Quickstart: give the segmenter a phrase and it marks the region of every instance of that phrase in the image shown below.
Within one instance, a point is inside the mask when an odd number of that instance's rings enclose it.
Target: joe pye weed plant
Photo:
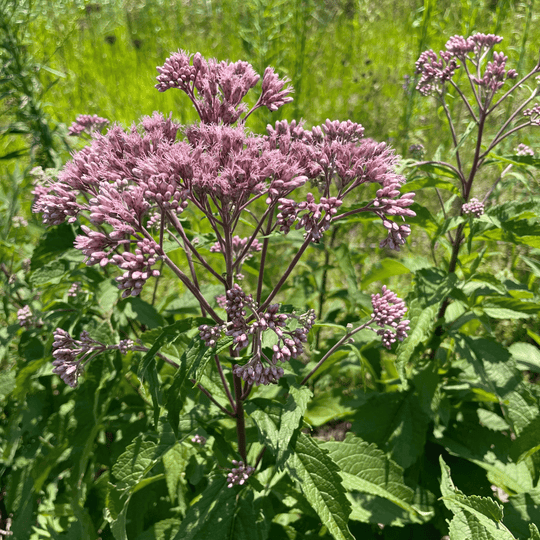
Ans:
[[[406,337],[408,328],[405,303],[385,287],[372,297],[372,313],[360,324],[343,328],[344,336],[308,371],[301,361],[291,367],[290,361],[301,359],[316,317],[313,309],[302,312],[273,301],[310,245],[321,241],[323,235],[335,222],[368,211],[381,218],[386,234],[380,245],[399,249],[411,231],[402,218],[415,215],[410,209],[414,193],[401,196],[400,189],[405,179],[394,171],[397,158],[387,145],[364,138],[363,128],[354,122],[328,122],[309,131],[297,122],[278,121],[264,136],[248,133],[244,121],[261,106],[274,111],[291,100],[292,88],[270,68],[265,69],[260,96],[251,109],[243,100],[260,78],[247,62],[219,62],[181,51],[172,55],[159,70],[157,90],[180,89],[189,96],[202,121],[183,130],[184,139],[177,137],[181,127],[158,113],[126,131],[115,125],[105,135],[95,134],[91,145],[78,152],[56,178],[36,186],[35,211],[42,212],[46,225],[84,220],[74,246],[84,253],[86,265],[117,266],[122,273],[116,279],[123,297],[139,295],[150,279],[159,277],[158,263],[162,261],[199,302],[202,318],[183,319],[164,329],[150,348],[129,339],[109,347],[83,332],[79,341],[59,327],[54,333],[52,370],[73,388],[94,357],[106,350],[146,352],[139,367],[140,379],[149,382],[157,429],[182,438],[185,385],[195,385],[217,408],[216,412],[236,423],[236,445],[227,439],[229,468],[217,465],[209,472],[211,481],[197,504],[210,505],[218,492],[222,505],[232,498],[220,488],[241,486],[259,471],[264,472],[266,486],[255,479],[255,490],[268,490],[279,471],[286,469],[293,479],[310,487],[303,491],[324,524],[336,537],[351,537],[346,525],[348,505],[335,463],[301,430],[303,413],[311,392],[305,384],[332,353],[361,330],[370,329],[379,335],[387,348]],[[275,239],[288,234],[292,228],[302,231],[303,239],[274,284],[264,273]],[[200,535],[202,530],[216,531],[212,520],[200,519],[194,504],[179,527],[185,534]],[[198,330],[182,355],[175,359],[159,350],[193,328]],[[187,209],[201,221],[206,219],[213,242],[207,246],[191,233]],[[156,358],[176,368],[163,403]],[[258,277],[251,291],[242,271],[247,259],[258,257]],[[204,296],[200,283],[211,280],[223,287],[216,303]],[[137,460],[141,455],[140,442],[133,444],[119,460]],[[359,204],[355,195],[359,187],[376,187],[367,201]],[[248,444],[246,421],[260,432],[258,441]],[[180,248],[185,254],[182,266],[168,254]],[[125,535],[119,517],[111,520],[116,535]],[[232,512],[221,534],[235,526]],[[279,389],[269,394],[264,387],[277,383]],[[248,416],[245,406],[255,396],[260,402],[251,402]],[[316,194],[301,189],[309,182]],[[118,466],[113,473],[122,484]]]
[[[477,34],[469,38],[452,37],[442,53],[424,52],[417,63],[419,91],[438,98],[455,143],[444,161],[441,148],[434,160],[401,162],[389,146],[367,138],[358,123],[329,121],[308,130],[301,122],[276,121],[263,136],[249,132],[245,122],[261,107],[275,112],[292,100],[289,83],[268,67],[261,78],[247,62],[220,62],[179,51],[158,68],[158,91],[182,90],[201,118],[196,125],[182,126],[158,112],[126,130],[115,124],[101,135],[107,120],[85,114],[71,129],[72,134],[93,132],[91,140],[58,174],[36,170],[35,209],[50,228],[31,259],[29,284],[64,290],[62,302],[43,292],[41,316],[30,308],[21,310],[19,354],[27,361],[3,391],[12,401],[3,462],[9,473],[6,509],[13,514],[13,529],[24,538],[25,522],[39,516],[33,537],[218,539],[225,538],[439,538],[540,538],[534,522],[538,513],[540,467],[537,438],[540,396],[533,374],[540,369],[539,337],[530,325],[523,340],[508,344],[497,338],[498,319],[530,322],[538,318],[538,197],[532,187],[522,202],[510,178],[521,180],[538,162],[520,146],[519,155],[499,156],[494,150],[520,129],[539,123],[537,65],[525,78],[506,68],[506,56],[493,50],[499,37]],[[428,236],[433,260],[421,256],[412,263],[389,257],[359,279],[357,269],[366,259],[351,240],[370,227],[381,231],[380,249],[399,251],[411,232],[411,224]],[[357,287],[408,273],[414,278],[406,303],[386,285],[368,297]],[[322,441],[309,427],[348,421],[345,440]],[[414,191],[436,189],[440,213],[414,202]],[[309,270],[325,259],[316,295],[308,296]],[[454,120],[447,95],[461,100],[470,123]],[[488,166],[501,172],[487,189],[475,179]],[[38,336],[51,330],[52,371]],[[37,391],[46,393],[57,410],[36,404]],[[517,104],[514,99],[533,80],[529,96]],[[507,113],[494,132],[489,117]],[[453,485],[449,465],[464,474]],[[507,201],[501,188],[514,190],[516,200]],[[523,280],[520,260],[533,272]],[[118,301],[110,284],[112,278],[123,299]],[[333,302],[328,315],[323,305],[325,297]],[[345,274],[346,288],[333,285]],[[500,104],[512,99],[509,115]]]

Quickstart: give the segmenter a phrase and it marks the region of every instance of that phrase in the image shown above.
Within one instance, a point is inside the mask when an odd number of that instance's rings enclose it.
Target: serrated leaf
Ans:
[[[441,456],[439,457],[442,474],[440,485],[441,487],[442,499],[445,505],[455,516],[450,526],[451,540],[458,540],[456,534],[460,534],[459,540],[468,538],[472,540],[493,538],[493,540],[517,540],[502,522],[503,514],[503,507],[491,498],[475,496],[466,496],[454,486],[450,474],[450,470]]]
[[[414,491],[404,484],[403,469],[388,457],[373,444],[368,443],[348,432],[346,439],[341,442],[334,441],[320,444],[321,448],[328,450],[330,456],[341,469],[340,473],[343,479],[343,485],[346,489],[359,491],[387,499],[400,508],[414,514],[419,512],[411,505],[414,495]],[[396,509],[396,516],[401,513]]]
[[[290,386],[289,391],[290,393],[281,415],[281,420],[278,435],[278,450],[276,456],[276,468],[281,469],[288,455],[289,445],[296,430],[300,427],[309,402],[313,395],[312,391],[306,386],[297,387]]]
[[[304,495],[321,520],[335,539],[339,540],[343,539],[354,540],[347,526],[348,518],[351,510],[351,506],[345,495],[345,491],[342,485],[342,480],[339,474],[339,468],[327,454],[317,445],[313,439],[299,432],[292,455],[286,463],[287,468],[292,476],[297,479]]]
[[[133,489],[156,464],[173,445],[170,441],[156,443],[148,440],[143,440],[143,435],[139,435],[126,449],[120,456],[112,468],[112,472],[118,483],[116,486],[118,490],[122,490]]]
[[[540,540],[540,533],[537,526],[533,523],[531,523],[530,525],[529,523],[530,536],[529,540]]]
[[[368,442],[372,442],[385,451],[390,452],[393,460],[403,468],[407,468],[415,462],[423,452],[426,439],[429,417],[424,411],[418,397],[410,390],[408,391],[376,394],[372,395],[365,404],[360,405],[355,412],[355,419],[352,425],[352,431],[357,435]]]
[[[408,307],[408,311],[406,317],[410,319],[410,331],[408,336],[398,346],[396,352],[396,367],[401,378],[402,384],[406,385],[405,369],[407,364],[410,360],[417,345],[426,342],[433,331],[437,320],[437,313],[439,309],[439,305],[435,304],[425,307],[418,300],[414,300]]]
[[[226,488],[226,480],[224,476],[210,477],[208,486],[197,500],[190,506],[184,519],[181,523],[178,531],[173,540],[228,540],[234,538],[230,535],[233,524],[237,502],[238,489]],[[248,538],[242,539],[238,540],[249,540]]]

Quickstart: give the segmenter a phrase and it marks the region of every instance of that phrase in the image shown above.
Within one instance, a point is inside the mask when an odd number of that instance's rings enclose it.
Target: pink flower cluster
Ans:
[[[534,156],[534,150],[528,146],[523,143],[520,143],[516,149],[515,148],[516,155],[521,156]]]
[[[107,350],[118,350],[121,354],[126,354],[135,347],[135,343],[131,340],[122,340],[116,345],[112,345],[108,346],[96,340],[92,339],[86,331],[81,332],[80,340],[76,340],[66,331],[58,327],[53,333],[54,339],[52,346],[52,355],[54,359],[52,363],[54,367],[52,371],[56,374],[68,385],[73,388],[77,386],[79,378],[84,371],[85,365],[89,362],[97,355]]]
[[[263,77],[261,94],[256,104],[248,114],[248,105],[241,102],[251,88],[256,86],[260,78],[249,63],[242,61],[232,63],[207,60],[197,52],[194,56],[180,50],[169,57],[163,66],[156,68],[159,73],[156,88],[162,92],[174,88],[184,91],[190,98],[204,123],[232,125],[238,121],[242,115],[248,115],[256,109],[263,106],[267,107],[271,112],[293,100],[289,95],[293,90],[291,86],[285,86],[289,81],[285,78],[281,80],[271,67],[266,68]]]
[[[530,117],[530,124],[540,126],[540,104],[536,104],[531,108],[526,109],[523,111],[523,115],[527,117]]]
[[[241,461],[232,460],[232,462],[235,467],[231,469],[227,476],[227,487],[231,488],[235,485],[242,485],[246,482],[249,477],[255,471],[255,467],[247,466]]]
[[[330,226],[332,218],[337,212],[337,209],[342,205],[342,201],[334,197],[326,198],[321,196],[320,203],[315,203],[315,197],[310,193],[308,193],[305,201],[298,203],[293,200],[282,198],[278,200],[280,204],[278,208],[280,212],[277,216],[277,224],[280,230],[287,234],[290,230],[291,225],[298,220],[299,214],[303,212],[302,216],[296,225],[296,229],[302,228],[306,231],[304,237],[310,237],[312,241],[317,242],[321,239],[323,232],[327,230]]]
[[[285,234],[293,225],[303,230],[307,239],[317,242],[331,224],[351,213],[372,212],[381,218],[388,235],[381,245],[398,250],[410,233],[410,228],[401,222],[412,215],[413,193],[401,195],[400,189],[406,178],[394,172],[399,158],[386,144],[364,138],[364,127],[354,122],[328,121],[309,130],[295,122],[282,121],[268,127],[266,135],[255,135],[245,129],[243,122],[252,111],[263,106],[273,110],[290,101],[291,88],[270,67],[264,71],[261,93],[254,107],[249,111],[243,99],[260,78],[247,62],[219,62],[181,51],[175,53],[160,67],[157,87],[161,92],[175,87],[188,94],[199,114],[201,123],[183,128],[183,139],[178,139],[179,125],[157,113],[126,130],[114,125],[104,136],[94,130],[91,144],[77,153],[54,179],[42,173],[34,191],[34,212],[42,212],[44,224],[54,225],[86,218],[74,245],[84,253],[88,265],[115,265],[124,273],[116,279],[123,296],[140,294],[147,280],[160,274],[153,266],[161,259],[186,283],[179,269],[164,255],[163,241],[185,236],[179,215],[188,207],[207,219],[218,240],[212,251],[228,249],[231,238],[234,257],[233,278],[240,279],[240,265],[250,254],[262,248],[256,237],[262,229],[262,220],[256,228],[257,233],[246,239],[233,234],[242,219],[263,220],[279,209],[279,216],[270,223],[265,234],[281,229]],[[338,215],[343,200],[363,184],[375,184],[378,188],[375,197],[366,206]],[[309,181],[320,191],[318,197],[312,193],[292,199],[291,194]],[[263,196],[268,209],[259,216],[247,207]],[[199,254],[192,249],[196,257],[205,265]]]
[[[250,242],[250,238],[246,237],[242,238],[236,235],[232,239],[232,245],[231,247],[235,260],[241,259],[243,261],[252,257],[252,253],[258,252],[262,250],[262,244],[256,239]],[[216,253],[223,252],[224,245],[220,244],[220,242],[217,242],[210,247],[210,251]]]
[[[374,294],[371,296],[373,309],[372,320],[381,329],[377,330],[371,329],[382,337],[382,342],[385,347],[389,349],[396,340],[402,341],[407,337],[407,333],[410,329],[409,325],[410,321],[403,318],[407,310],[404,301],[384,286],[382,288],[382,294]]]
[[[477,218],[484,214],[484,204],[476,198],[471,198],[469,202],[462,205],[462,213],[466,215],[472,214]]]
[[[313,309],[302,315],[297,315],[293,313],[279,313],[279,304],[270,305],[263,311],[259,310],[251,295],[246,295],[239,285],[235,284],[226,294],[226,309],[228,316],[228,322],[222,325],[211,326],[202,324],[199,328],[199,335],[208,347],[214,347],[223,334],[233,338],[233,347],[237,350],[244,349],[253,343],[253,351],[252,360],[243,366],[235,365],[232,372],[253,384],[269,384],[278,380],[283,374],[282,368],[275,366],[280,362],[286,362],[293,358],[297,358],[303,353],[308,334],[315,321],[315,315]],[[273,355],[269,359],[262,351],[262,334],[270,329],[275,335],[277,342],[273,347]],[[292,330],[287,329],[287,322],[292,319],[298,320],[298,326]],[[261,358],[269,364],[268,368],[263,366]]]
[[[17,311],[17,315],[18,321],[20,326],[27,329],[31,327],[34,318],[31,309],[28,305],[26,305]]]
[[[81,135],[84,131],[84,133],[91,134],[94,130],[100,131],[110,123],[108,119],[102,118],[97,116],[96,114],[92,115],[86,115],[82,114],[77,117],[70,127],[68,131],[68,135]]]
[[[438,56],[433,50],[423,52],[416,63],[416,73],[421,75],[417,88],[424,96],[443,93],[445,83],[452,80],[456,70],[461,68],[456,59],[465,63],[470,62],[479,70],[486,53],[503,40],[501,36],[479,33],[467,38],[460,36],[453,36],[446,44],[445,51],[440,51]],[[517,73],[515,69],[506,70],[506,62],[508,58],[502,53],[494,52],[492,61],[488,61],[481,76],[471,75],[471,80],[480,87],[485,89],[486,95],[489,98],[504,85],[505,80],[517,78]]]

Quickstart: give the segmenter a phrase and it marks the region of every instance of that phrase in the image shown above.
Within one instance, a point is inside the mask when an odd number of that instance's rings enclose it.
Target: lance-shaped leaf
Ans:
[[[351,510],[351,506],[345,495],[345,491],[342,485],[342,480],[339,474],[339,468],[326,452],[319,447],[313,439],[299,432],[293,452],[286,464],[287,468],[292,476],[297,479],[306,498],[319,517],[322,523],[337,540],[354,540],[347,526],[348,518]]]

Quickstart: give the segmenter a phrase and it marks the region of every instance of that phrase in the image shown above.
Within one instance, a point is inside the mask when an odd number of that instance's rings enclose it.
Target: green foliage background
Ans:
[[[389,141],[407,158],[410,144],[423,143],[427,156],[449,154],[452,148],[443,113],[414,91],[414,62],[426,48],[441,49],[450,36],[484,32],[505,36],[500,47],[520,74],[528,71],[538,62],[540,13],[533,0],[391,1],[181,1],[11,2],[0,2],[2,43],[0,153],[1,264],[3,313],[0,334],[1,459],[2,519],[12,511],[16,538],[94,539],[267,538],[343,538],[424,539],[450,534],[451,540],[540,539],[532,524],[540,524],[540,389],[540,338],[538,330],[540,263],[538,159],[515,160],[513,149],[522,141],[540,152],[538,129],[504,142],[497,152],[513,160],[515,176],[501,185],[488,216],[465,230],[472,243],[462,252],[457,273],[449,273],[443,233],[459,226],[438,212],[434,186],[442,189],[449,214],[455,207],[453,180],[432,171],[406,172],[418,193],[412,236],[399,255],[378,249],[381,231],[364,219],[330,230],[280,295],[280,302],[316,308],[321,323],[313,329],[311,364],[292,363],[296,374],[305,373],[345,331],[345,325],[369,313],[369,294],[386,284],[407,301],[413,329],[408,340],[388,354],[368,332],[332,356],[305,394],[296,390],[292,378],[249,403],[251,458],[264,444],[273,450],[263,469],[243,491],[229,490],[218,470],[229,466],[234,450],[234,423],[216,418],[216,409],[165,363],[157,361],[139,383],[143,361],[137,356],[104,355],[95,360],[79,389],[72,391],[50,374],[51,330],[60,325],[77,335],[83,328],[109,344],[135,334],[150,346],[159,340],[167,354],[188,366],[211,388],[213,374],[199,369],[199,350],[192,340],[197,325],[197,306],[168,277],[159,283],[158,295],[120,301],[112,278],[84,265],[72,246],[75,230],[67,225],[45,231],[31,211],[31,167],[60,165],[83,143],[67,136],[67,127],[78,114],[96,114],[127,125],[156,109],[186,124],[196,119],[185,95],[154,90],[156,67],[178,48],[223,60],[248,60],[260,74],[268,64],[293,81],[295,101],[274,114],[260,112],[247,123],[257,133],[280,118],[305,119],[308,128],[328,118],[360,122],[370,138]],[[27,330],[19,328],[15,311],[28,303],[42,322]],[[279,262],[294,253],[294,236],[291,242],[275,243],[277,255],[269,276],[279,275]],[[477,182],[486,192],[506,162],[501,159]],[[66,294],[72,281],[82,281],[84,295],[73,301]],[[464,115],[457,100],[449,105],[463,131]],[[448,296],[452,302],[442,323],[436,319],[441,304]],[[211,441],[202,450],[189,440],[197,432]],[[204,224],[192,223],[192,235],[204,238]],[[15,214],[29,220],[26,228],[13,227]],[[341,443],[329,439],[352,430]],[[178,337],[178,323],[189,330]],[[311,426],[313,439],[300,430]]]

